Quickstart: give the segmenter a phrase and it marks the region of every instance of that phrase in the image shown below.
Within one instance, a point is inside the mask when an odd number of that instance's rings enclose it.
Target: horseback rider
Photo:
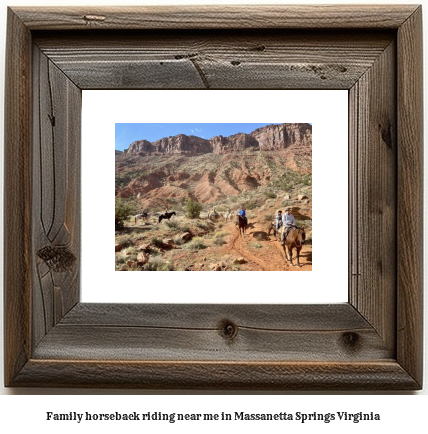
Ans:
[[[280,210],[278,210],[277,214],[275,216],[276,227],[276,231],[278,231],[280,226],[281,224],[282,226],[282,211]]]
[[[238,216],[242,217],[245,223],[246,226],[248,223],[245,210],[245,206],[243,205],[241,205],[240,209],[238,211]],[[238,221],[239,217],[238,218],[235,224],[238,224]]]
[[[281,237],[281,245],[284,245],[286,239],[291,228],[296,225],[295,219],[291,212],[292,212],[292,210],[289,206],[285,211],[283,217],[282,215],[283,231]]]

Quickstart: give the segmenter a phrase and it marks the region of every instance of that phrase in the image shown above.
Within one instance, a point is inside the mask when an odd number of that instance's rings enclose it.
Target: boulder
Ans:
[[[305,195],[303,194],[302,194],[300,195],[298,195],[297,198],[299,201],[304,200],[309,198]]]
[[[115,252],[120,252],[122,249],[122,245],[120,244],[115,244]]]
[[[232,262],[235,264],[245,264],[247,261],[246,262],[245,258],[241,257],[236,259]]]
[[[147,244],[141,244],[138,248],[137,250],[140,251],[149,251],[151,247],[151,244],[149,243]]]
[[[180,235],[181,240],[186,241],[190,240],[192,237],[192,236],[190,232],[186,232]]]

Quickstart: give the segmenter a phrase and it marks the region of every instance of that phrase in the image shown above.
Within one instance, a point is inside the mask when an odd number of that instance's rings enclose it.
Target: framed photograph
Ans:
[[[348,234],[348,94],[346,90],[176,90],[93,90],[83,92],[82,141],[82,185],[93,185],[94,162],[102,160],[96,167],[97,188],[94,202],[94,188],[82,189],[81,221],[82,225],[82,302],[135,303],[220,303],[239,304],[336,303],[347,302],[348,243],[346,237],[339,241],[338,254],[324,255],[322,249],[332,241],[329,232],[322,229],[327,219],[334,219],[335,231]],[[291,238],[292,264],[284,257],[290,253],[280,245],[282,218],[279,222],[275,215],[291,206],[290,216],[306,239],[296,245]],[[241,234],[236,223],[238,208],[244,206],[248,221],[245,234]],[[123,218],[123,228],[117,228],[104,216],[122,213],[125,208],[131,209]],[[153,269],[175,271],[189,270],[197,273],[125,273],[113,271],[145,271]],[[175,213],[169,220],[158,220],[166,208]],[[189,199],[192,206],[202,207],[197,215],[188,215]],[[115,232],[115,263],[112,256],[113,239],[104,235]],[[326,171],[333,154],[336,170]],[[237,272],[201,274],[212,270]],[[270,118],[270,123],[253,122],[261,118]],[[115,212],[111,199],[115,190]],[[313,121],[312,125],[301,121],[306,118]],[[281,118],[291,121],[271,123]],[[138,217],[144,209],[147,218]],[[94,239],[98,252],[93,255]],[[329,283],[320,290],[322,280]],[[284,279],[283,271],[292,271]],[[311,241],[317,232],[315,246]],[[230,290],[242,286],[242,291]],[[97,272],[109,265],[102,274]]]
[[[6,76],[5,159],[5,382],[8,387],[67,387],[219,389],[344,390],[414,390],[422,388],[422,248],[423,240],[422,15],[421,6],[237,6],[8,8]],[[289,273],[281,269],[278,284],[269,270],[260,285],[252,288],[259,298],[245,299],[245,280],[241,286],[229,277],[249,274],[228,272],[190,273],[160,271],[151,278],[150,292],[160,291],[165,274],[175,277],[179,294],[184,285],[200,291],[212,275],[221,276],[222,300],[202,303],[198,298],[181,298],[125,302],[85,301],[81,295],[89,284],[124,293],[125,284],[101,281],[109,269],[118,276],[136,275],[141,280],[148,273],[121,273],[113,270],[112,261],[100,264],[93,259],[99,256],[98,235],[88,244],[92,226],[102,219],[113,222],[111,213],[101,212],[103,183],[96,179],[103,162],[101,144],[82,141],[82,112],[88,111],[83,94],[99,90],[153,92],[167,105],[176,104],[177,122],[196,122],[180,119],[180,99],[202,94],[201,106],[220,92],[268,93],[268,99],[253,98],[254,105],[272,105],[286,91],[347,91],[346,181],[346,202],[347,230],[341,230],[333,215],[335,192],[313,210],[314,238],[324,235],[319,257],[339,255],[347,262],[339,268],[344,277],[337,282],[348,295],[342,302],[306,301],[302,303],[263,300],[270,287],[287,286],[287,276],[314,275],[318,292],[327,291],[336,270],[334,264],[322,266],[326,279],[315,268],[307,273]],[[91,145],[100,147],[100,157],[91,157],[93,179],[81,181],[82,168],[86,163],[85,149]],[[82,199],[89,191],[92,203],[101,203],[90,224],[82,223]],[[331,175],[343,163],[331,149],[323,168]],[[263,121],[274,123],[300,122],[313,123],[314,137],[317,126],[311,119],[284,119],[284,114]],[[247,116],[220,122],[261,122]],[[106,236],[112,257],[113,236],[110,230]],[[155,104],[144,97],[139,104],[152,108]],[[329,129],[332,141],[337,132],[333,122]],[[173,100],[165,95],[171,90],[180,95]],[[85,269],[97,277],[89,282]],[[145,120],[140,122],[171,122],[175,120]],[[102,152],[113,154],[107,145]],[[92,109],[94,119],[101,113]]]

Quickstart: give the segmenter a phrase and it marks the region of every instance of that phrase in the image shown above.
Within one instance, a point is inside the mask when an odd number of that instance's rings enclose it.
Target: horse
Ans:
[[[288,233],[283,244],[284,235],[287,228],[283,226],[281,233],[281,242],[283,249],[286,262],[288,259],[290,263],[293,267],[293,249],[296,248],[297,264],[298,267],[301,267],[299,260],[300,252],[305,241],[306,237],[305,231],[303,227],[292,226]],[[286,247],[288,251],[289,257],[287,259],[287,254]]]
[[[235,224],[237,225],[240,232],[240,235],[244,236],[247,226],[247,224],[245,220],[245,218],[240,215],[237,215],[238,218]]]
[[[215,210],[213,207],[213,211],[208,213],[208,219],[213,220],[217,220],[220,216]]]
[[[158,223],[161,223],[162,220],[165,219],[169,220],[172,216],[172,215],[176,215],[176,212],[165,212],[165,213],[160,215],[158,221]]]
[[[282,221],[280,221],[279,224],[279,228],[277,231],[276,226],[276,222],[271,222],[268,227],[268,234],[270,237],[270,235],[273,230],[273,236],[274,234],[275,238],[278,238],[279,230],[282,226]]]
[[[135,215],[135,225],[139,219],[141,219],[147,221],[150,215],[149,213],[145,212],[146,213],[142,213]]]
[[[226,222],[231,220],[232,214],[229,208],[223,215],[223,217]]]

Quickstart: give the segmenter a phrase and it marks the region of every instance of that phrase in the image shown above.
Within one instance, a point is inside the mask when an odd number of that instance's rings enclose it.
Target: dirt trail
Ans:
[[[228,240],[228,243],[224,245],[224,253],[245,258],[247,262],[246,266],[255,271],[308,271],[312,270],[312,246],[305,243],[300,253],[300,268],[295,265],[291,266],[288,261],[285,261],[284,253],[279,241],[275,239],[273,233],[269,236],[267,231],[268,223],[261,224],[257,220],[251,221],[250,219],[246,234],[243,237],[233,222],[226,224],[223,229],[228,231],[231,235]],[[295,252],[294,250],[293,263],[296,264]]]

